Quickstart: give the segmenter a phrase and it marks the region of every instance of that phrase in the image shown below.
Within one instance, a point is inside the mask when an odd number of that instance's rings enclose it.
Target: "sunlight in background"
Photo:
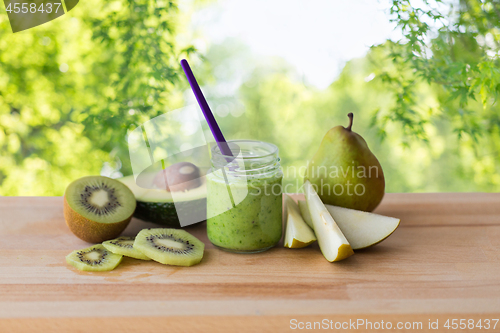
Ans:
[[[346,112],[355,112],[355,130],[363,136],[380,161],[387,175],[387,192],[456,191],[471,191],[472,164],[483,165],[483,160],[466,158],[471,143],[459,142],[453,132],[444,124],[439,131],[428,125],[426,130],[432,141],[431,147],[417,140],[412,142],[412,154],[400,144],[406,139],[399,126],[388,126],[384,129],[389,135],[383,142],[370,120],[376,110],[390,108],[393,102],[391,87],[382,83],[376,73],[391,62],[381,50],[369,48],[383,43],[388,39],[395,41],[402,39],[402,30],[396,28],[390,17],[391,0],[373,0],[258,0],[254,1],[232,0],[217,0],[186,8],[191,19],[189,26],[180,37],[185,42],[193,43],[203,58],[193,58],[197,75],[201,80],[204,91],[221,127],[228,139],[250,138],[275,143],[280,147],[280,154],[285,172],[284,184],[300,181],[301,175],[288,173],[286,169],[303,167],[318,148],[324,134],[333,126],[346,124]],[[438,92],[425,85],[418,85],[418,103],[422,111],[437,105]],[[184,96],[186,104],[196,104],[192,91],[186,90]],[[483,189],[490,185],[483,181],[475,181]],[[415,0],[415,4],[425,9],[425,3]],[[419,163],[415,164],[414,156],[418,156]],[[490,174],[490,169],[481,174]]]
[[[485,94],[480,85],[498,87],[500,78],[493,70],[476,70],[477,94],[485,98],[468,99],[466,111],[439,80],[452,54],[455,66],[479,64],[494,69],[499,66],[483,56],[499,49],[484,44],[495,34],[500,24],[488,6],[484,7],[492,22],[491,28],[476,38],[473,32],[482,21],[466,21],[458,27],[460,39],[446,39],[446,29],[435,37],[440,51],[436,52],[426,68],[432,69],[431,86],[425,82],[412,83],[413,76],[387,56],[393,51],[415,69],[409,56],[404,55],[405,41],[398,44],[386,43],[387,38],[397,41],[402,38],[401,26],[395,30],[388,12],[392,3],[388,0],[177,0],[178,7],[164,7],[168,3],[151,0],[134,0],[137,6],[161,6],[164,14],[132,8],[127,0],[115,0],[119,9],[97,0],[82,1],[66,18],[14,35],[6,18],[0,22],[0,52],[6,63],[0,69],[0,195],[62,195],[69,182],[80,177],[99,173],[113,177],[132,174],[126,137],[135,127],[170,110],[198,104],[178,66],[181,57],[187,57],[227,139],[255,139],[278,144],[284,169],[304,167],[318,148],[325,133],[334,126],[348,124],[347,112],[355,113],[354,130],[364,137],[384,168],[388,192],[498,191],[500,187],[498,105],[495,92]],[[398,98],[401,94],[399,82],[387,82],[386,73],[409,74],[403,81],[414,97],[415,121],[382,121],[393,116],[402,117],[408,110]],[[411,135],[421,120],[424,131],[429,143]],[[286,173],[285,183],[301,180],[299,175]],[[411,0],[419,10],[427,10],[421,0]],[[451,16],[446,8],[444,24],[454,29],[455,25],[447,21]],[[461,11],[464,19],[482,8]],[[460,73],[446,75],[453,83]],[[458,0],[443,0],[447,4],[458,4]],[[481,138],[478,142],[471,139],[471,133]],[[193,54],[191,44],[198,50]]]
[[[322,89],[330,85],[341,71],[346,61],[365,55],[371,45],[383,43],[387,38],[400,39],[400,32],[394,31],[394,24],[389,21],[388,10],[391,2],[384,0],[314,0],[310,1],[300,0],[281,1],[277,0],[222,0],[211,4],[193,14],[191,27],[205,38],[196,40],[195,44],[203,54],[209,44],[219,44],[229,37],[237,38],[247,45],[256,56],[278,56],[295,66],[298,73],[308,83]],[[311,10],[311,6],[315,6],[315,10]]]

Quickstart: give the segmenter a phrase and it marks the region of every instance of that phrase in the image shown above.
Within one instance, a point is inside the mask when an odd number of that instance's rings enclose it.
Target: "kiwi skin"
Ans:
[[[64,197],[64,216],[66,223],[72,232],[79,238],[90,243],[98,243],[118,237],[128,225],[132,217],[131,216],[122,221],[114,223],[101,223],[90,220],[84,217],[73,210],[66,201],[66,197]]]

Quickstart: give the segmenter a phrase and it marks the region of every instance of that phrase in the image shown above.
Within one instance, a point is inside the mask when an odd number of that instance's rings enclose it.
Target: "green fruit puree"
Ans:
[[[245,179],[231,178],[228,186],[220,175],[220,170],[219,175],[212,173],[207,175],[207,229],[208,237],[214,245],[235,252],[256,252],[270,248],[278,243],[282,235],[282,200],[281,187],[282,175],[281,171],[268,178],[259,178]],[[237,202],[244,198],[234,208],[228,195],[228,189],[230,189],[233,197]],[[219,211],[224,213],[216,215]]]

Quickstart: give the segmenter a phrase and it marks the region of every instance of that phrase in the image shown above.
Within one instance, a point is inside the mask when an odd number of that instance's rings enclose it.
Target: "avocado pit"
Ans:
[[[195,165],[189,162],[178,162],[158,172],[153,181],[156,187],[161,189],[165,188],[169,192],[173,192],[186,191],[201,186],[202,183],[200,177],[200,169]]]

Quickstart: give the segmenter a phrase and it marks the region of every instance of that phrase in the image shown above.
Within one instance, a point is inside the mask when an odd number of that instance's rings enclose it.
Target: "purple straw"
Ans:
[[[188,63],[184,58],[180,63],[183,69],[194,94],[203,113],[206,120],[219,148],[223,155],[229,156],[233,156],[233,155],[218,125],[200,88]]]

